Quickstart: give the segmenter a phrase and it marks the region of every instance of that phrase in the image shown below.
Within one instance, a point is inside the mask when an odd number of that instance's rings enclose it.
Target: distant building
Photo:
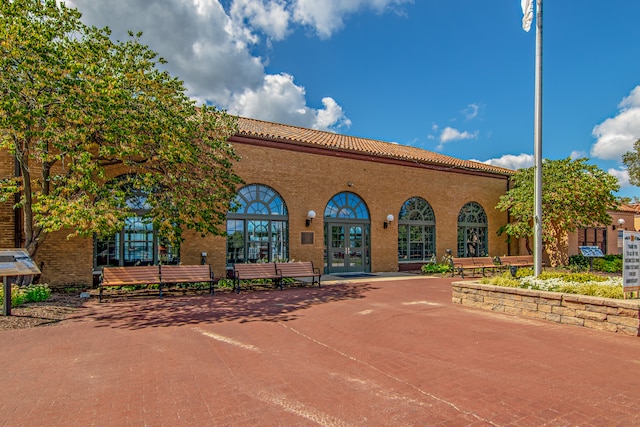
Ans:
[[[580,228],[574,233],[569,233],[569,256],[580,254],[579,246],[598,246],[604,254],[620,254],[622,249],[622,232],[626,230],[629,231],[635,231],[639,229],[640,221],[640,206],[636,205],[620,205],[617,209],[608,212],[612,219],[611,224],[604,224],[598,227]]]

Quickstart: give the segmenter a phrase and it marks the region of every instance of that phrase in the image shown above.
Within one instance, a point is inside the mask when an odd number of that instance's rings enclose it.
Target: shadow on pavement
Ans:
[[[130,329],[136,329],[152,327],[163,327],[205,323],[236,321],[244,322],[265,321],[292,321],[300,316],[300,311],[319,304],[343,300],[365,298],[365,293],[378,288],[366,283],[343,283],[317,288],[293,288],[282,290],[252,291],[239,294],[231,292],[218,292],[213,296],[200,294],[196,295],[176,296],[170,295],[163,298],[151,297],[146,298],[134,297],[92,303],[69,320],[94,321],[96,327],[104,327]]]

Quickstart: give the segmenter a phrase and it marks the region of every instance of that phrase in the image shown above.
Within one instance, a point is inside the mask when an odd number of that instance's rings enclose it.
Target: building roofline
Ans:
[[[505,177],[513,175],[516,171],[469,160],[464,160],[422,149],[383,141],[351,136],[318,130],[242,117],[238,117],[238,124],[239,132],[230,141],[267,145],[277,148],[284,148],[315,152],[317,154],[335,155],[372,161],[382,161],[386,163],[398,163],[420,167],[443,170],[455,170],[463,172]]]

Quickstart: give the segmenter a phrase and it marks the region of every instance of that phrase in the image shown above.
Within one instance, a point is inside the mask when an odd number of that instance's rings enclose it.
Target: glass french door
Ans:
[[[335,223],[329,223],[327,233],[327,273],[334,273],[367,272],[369,268],[368,231],[368,225],[360,223],[355,224]]]

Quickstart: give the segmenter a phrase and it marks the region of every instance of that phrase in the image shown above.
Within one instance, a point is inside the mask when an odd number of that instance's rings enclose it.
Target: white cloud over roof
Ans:
[[[529,154],[522,153],[518,155],[507,154],[500,157],[486,160],[485,161],[475,160],[476,161],[495,166],[516,170],[533,166],[535,162],[534,156]]]

